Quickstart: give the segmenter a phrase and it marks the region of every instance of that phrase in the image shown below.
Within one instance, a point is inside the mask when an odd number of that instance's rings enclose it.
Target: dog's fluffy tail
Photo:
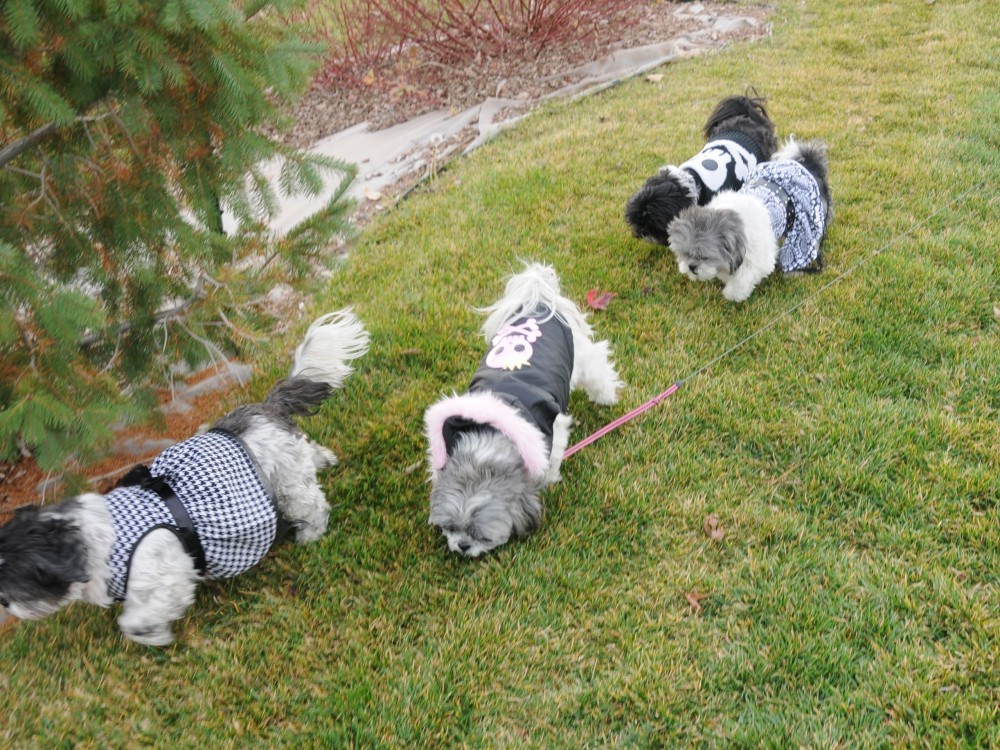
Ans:
[[[285,416],[309,414],[335,390],[340,388],[353,369],[349,363],[368,352],[369,335],[360,320],[349,308],[324,315],[312,323],[295,353],[290,377],[277,383],[264,402]]]
[[[361,322],[349,307],[336,312],[325,314],[311,324],[303,340],[296,350],[290,375],[325,383],[334,389],[340,388],[353,369],[349,362],[362,356],[368,351],[369,335]]]
[[[820,140],[798,141],[790,135],[780,149],[774,155],[774,160],[783,159],[793,160],[800,163],[810,172],[817,182],[827,212],[827,226],[832,215],[832,201],[828,175],[829,170],[828,147],[826,143]]]
[[[818,140],[804,141],[798,141],[790,135],[780,149],[774,155],[775,160],[784,159],[798,161],[819,181],[825,181],[828,170],[828,146],[823,142]]]
[[[538,263],[526,263],[525,270],[512,276],[508,280],[503,297],[491,306],[479,310],[488,315],[482,327],[482,332],[486,340],[490,342],[502,326],[514,318],[522,311],[528,312],[536,309],[541,305],[548,307],[574,330],[589,336],[591,329],[584,314],[575,303],[561,295],[559,280],[555,270],[549,265]]]

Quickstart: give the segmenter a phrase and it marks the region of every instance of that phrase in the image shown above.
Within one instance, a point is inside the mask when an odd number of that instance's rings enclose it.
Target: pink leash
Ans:
[[[564,454],[565,458],[596,441],[603,436],[655,406],[670,396],[679,389],[682,383],[680,381],[674,383],[661,393],[640,406],[632,410],[608,424],[566,450]]]

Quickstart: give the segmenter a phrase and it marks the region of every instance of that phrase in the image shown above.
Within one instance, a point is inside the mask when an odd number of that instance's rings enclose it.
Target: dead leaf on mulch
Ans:
[[[705,519],[703,527],[706,534],[712,539],[717,541],[722,540],[725,536],[725,531],[721,525],[719,517],[714,513],[707,516]]]
[[[586,294],[586,302],[589,307],[596,310],[602,310],[606,309],[611,301],[617,294],[613,292],[607,291],[602,292],[599,288],[590,289]]]
[[[708,594],[696,591],[692,591],[685,594],[686,599],[690,606],[692,614],[697,615],[701,613],[703,608],[701,607],[700,601],[708,596]]]

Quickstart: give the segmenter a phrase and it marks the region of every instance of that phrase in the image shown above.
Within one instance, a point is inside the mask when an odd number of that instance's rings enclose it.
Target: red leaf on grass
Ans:
[[[710,538],[716,541],[722,540],[725,536],[725,532],[720,522],[718,515],[714,513],[706,516],[703,527],[706,534],[710,536]]]
[[[691,608],[692,614],[697,615],[702,611],[702,607],[700,601],[708,596],[707,594],[696,591],[692,591],[686,594],[686,598]]]
[[[593,309],[600,310],[606,309],[610,302],[617,294],[609,291],[602,292],[599,288],[590,289],[586,294],[586,301],[588,306]]]

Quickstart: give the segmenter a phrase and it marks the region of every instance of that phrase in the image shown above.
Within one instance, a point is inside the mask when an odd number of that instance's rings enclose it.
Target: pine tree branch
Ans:
[[[56,131],[57,127],[53,121],[47,124],[38,128],[28,135],[12,143],[0,150],[0,168],[2,168],[26,151],[50,136]]]
[[[193,296],[174,307],[157,312],[153,317],[152,325],[157,325],[171,319],[180,319],[183,313],[201,298],[199,287]],[[89,348],[105,338],[101,333],[92,333],[82,337],[79,341],[80,348]],[[125,322],[118,325],[115,329],[113,335],[117,338],[131,330],[135,326],[130,322]]]
[[[14,321],[25,348],[29,353],[30,357],[30,369],[37,370],[37,357],[36,359],[37,348],[34,343],[34,338],[29,331],[21,315],[17,313],[14,317]]]
[[[0,168],[4,167],[23,153],[49,137],[56,132],[57,126],[55,122],[49,122],[20,139],[0,149]],[[109,115],[100,116],[79,116],[74,119],[78,122],[88,122],[102,120]],[[114,115],[113,111],[108,114]]]

